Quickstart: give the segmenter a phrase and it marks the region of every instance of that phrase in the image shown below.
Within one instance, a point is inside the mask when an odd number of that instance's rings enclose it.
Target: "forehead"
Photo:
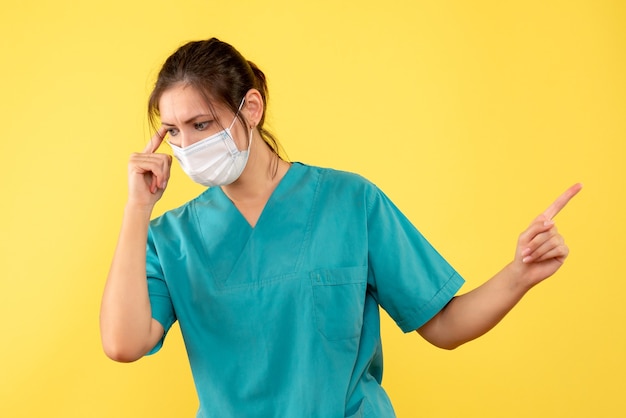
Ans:
[[[163,92],[159,101],[159,112],[162,120],[168,120],[187,119],[202,114],[218,114],[224,110],[224,106],[214,102],[209,102],[202,93],[192,86],[185,84],[177,84]]]

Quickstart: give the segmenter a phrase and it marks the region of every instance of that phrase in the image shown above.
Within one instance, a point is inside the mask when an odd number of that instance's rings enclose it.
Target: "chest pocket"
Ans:
[[[316,271],[310,274],[312,288],[315,320],[318,331],[325,336],[327,340],[334,341],[359,337],[362,330],[367,279],[367,266]]]

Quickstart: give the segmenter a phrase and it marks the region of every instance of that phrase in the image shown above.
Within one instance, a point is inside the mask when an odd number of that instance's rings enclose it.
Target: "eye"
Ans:
[[[198,122],[194,124],[194,128],[199,131],[200,131],[204,130],[208,128],[211,122],[212,121],[205,121],[201,122]]]
[[[175,128],[171,128],[167,130],[167,132],[171,137],[176,136],[179,132],[179,130]]]

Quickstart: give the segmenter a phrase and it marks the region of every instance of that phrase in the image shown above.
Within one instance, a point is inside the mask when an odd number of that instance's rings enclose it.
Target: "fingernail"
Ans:
[[[527,263],[531,261],[532,258],[529,256],[525,257],[522,260],[523,263]]]
[[[552,220],[548,220],[544,222],[544,226],[550,226],[554,225],[555,222]]]
[[[523,250],[521,254],[523,255],[521,256],[526,256],[530,254],[531,250],[530,248],[527,248]]]

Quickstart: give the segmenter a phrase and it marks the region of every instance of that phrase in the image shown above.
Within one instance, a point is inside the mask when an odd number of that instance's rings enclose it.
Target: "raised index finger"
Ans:
[[[573,198],[582,188],[582,184],[578,183],[569,188],[550,205],[542,214],[548,219],[552,219],[564,208],[571,198]]]
[[[158,149],[162,142],[164,138],[167,131],[165,127],[160,127],[150,140],[144,149],[142,153],[154,153]]]

